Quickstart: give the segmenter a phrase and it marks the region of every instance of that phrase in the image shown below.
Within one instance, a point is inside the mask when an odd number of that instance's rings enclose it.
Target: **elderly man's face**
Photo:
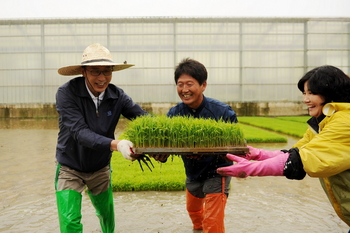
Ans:
[[[113,67],[111,66],[88,66],[82,68],[82,75],[86,78],[86,82],[89,89],[94,95],[95,96],[97,96],[107,88],[112,78],[112,71]]]

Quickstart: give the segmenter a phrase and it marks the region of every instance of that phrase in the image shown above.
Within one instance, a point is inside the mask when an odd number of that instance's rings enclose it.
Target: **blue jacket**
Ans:
[[[217,120],[222,119],[227,122],[238,123],[237,119],[236,114],[232,108],[228,105],[217,100],[210,98],[204,96],[204,99],[200,106],[196,109],[192,109],[182,102],[171,108],[167,114],[168,117],[175,116],[192,116],[196,118],[209,118]],[[191,159],[185,156],[182,156],[186,172],[186,176],[191,180],[195,180],[200,181],[210,178],[214,177],[218,177],[222,176],[215,172],[217,168],[232,165],[233,163],[227,161],[220,156],[203,156],[200,160],[195,159]]]
[[[135,104],[132,100],[123,90],[112,84],[107,87],[104,97],[99,106],[99,117],[97,116],[95,105],[85,86],[85,77],[77,77],[62,85],[58,90],[56,94],[56,108],[59,114],[59,126],[58,141],[56,151],[56,158],[59,163],[81,172],[94,172],[108,165],[111,157],[110,144],[114,137],[115,129],[121,115],[129,119],[142,115],[147,114],[139,105]]]

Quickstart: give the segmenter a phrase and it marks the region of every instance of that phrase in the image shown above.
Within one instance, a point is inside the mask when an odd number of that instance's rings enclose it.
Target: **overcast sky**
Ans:
[[[1,0],[0,15],[0,19],[47,18],[98,18],[139,17],[241,17],[337,17],[350,17],[350,0],[126,0],[124,1],[116,0],[20,0]]]

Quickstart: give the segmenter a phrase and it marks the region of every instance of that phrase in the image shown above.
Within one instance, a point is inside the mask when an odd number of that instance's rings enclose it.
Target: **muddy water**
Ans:
[[[0,232],[25,232],[54,233],[59,232],[54,192],[54,173],[55,167],[54,160],[55,146],[58,132],[56,120],[0,120]],[[228,200],[226,211],[226,225],[227,233],[249,233],[253,232],[268,233],[274,232],[293,233],[302,233],[319,232],[336,233],[347,232],[349,228],[337,217],[320,186],[318,179],[308,177],[301,181],[291,181],[281,177],[254,177],[256,178],[239,179],[233,178],[232,183],[232,190]],[[185,200],[183,191],[175,192],[118,192],[114,193],[117,232],[122,233],[126,232],[133,233],[147,232],[152,233],[191,233],[191,223],[185,211]],[[84,232],[100,232],[98,221],[87,195],[83,194],[83,218]],[[274,149],[289,148],[296,140],[289,137],[289,142],[284,144],[277,144],[251,145],[253,146],[268,149]]]

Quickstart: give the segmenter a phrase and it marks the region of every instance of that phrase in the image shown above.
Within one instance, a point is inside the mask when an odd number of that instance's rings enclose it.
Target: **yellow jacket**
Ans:
[[[310,126],[303,137],[293,146],[298,148],[305,172],[312,177],[319,177],[322,186],[339,217],[350,226],[350,140],[350,103],[328,103],[323,108],[323,113],[325,117],[319,124],[319,132],[315,132]]]

